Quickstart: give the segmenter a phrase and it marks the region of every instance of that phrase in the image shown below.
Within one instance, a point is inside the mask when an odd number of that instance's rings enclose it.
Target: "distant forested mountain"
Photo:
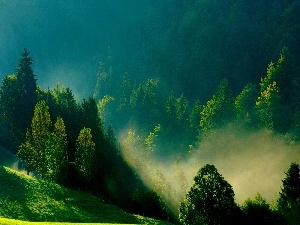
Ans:
[[[193,0],[93,1],[78,1],[40,2],[1,1],[0,39],[2,83],[0,89],[0,144],[24,160],[28,171],[36,171],[42,179],[90,191],[120,205],[127,210],[160,218],[174,218],[179,206],[175,204],[188,189],[188,181],[180,166],[181,161],[188,158],[219,131],[228,125],[249,133],[263,130],[284,140],[287,146],[298,146],[300,139],[300,0],[287,1],[205,0]],[[156,161],[175,161],[175,175],[183,181],[176,193],[165,191],[171,186],[163,172],[154,166]],[[18,61],[16,55],[25,47]],[[210,167],[215,174],[217,169]]]

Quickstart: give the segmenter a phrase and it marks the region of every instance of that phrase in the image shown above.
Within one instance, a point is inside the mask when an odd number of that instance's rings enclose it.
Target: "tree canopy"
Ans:
[[[185,200],[181,203],[180,210],[179,218],[182,224],[190,225],[195,224],[211,225],[216,224],[232,224],[237,207],[234,201],[234,193],[231,186],[222,176],[217,170],[215,166],[207,164],[200,169],[194,179],[195,182],[186,196]]]

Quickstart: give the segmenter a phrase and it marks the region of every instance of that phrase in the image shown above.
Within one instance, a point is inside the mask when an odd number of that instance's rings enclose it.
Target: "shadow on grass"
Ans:
[[[23,179],[13,171],[6,168],[0,165],[0,215],[7,218],[11,218],[15,219],[26,220],[31,217],[31,213],[29,208],[27,206],[26,202],[27,190],[26,186],[27,180]]]

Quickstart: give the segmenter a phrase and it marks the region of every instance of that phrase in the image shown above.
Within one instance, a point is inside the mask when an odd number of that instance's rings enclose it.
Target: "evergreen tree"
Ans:
[[[33,61],[27,49],[24,49],[22,53],[17,67],[15,71],[17,79],[17,91],[16,95],[18,102],[15,106],[16,114],[16,118],[13,118],[18,121],[18,126],[22,133],[24,137],[26,130],[30,125],[31,119],[33,115],[34,108],[37,102],[37,86],[35,76],[33,73],[33,70],[31,66]]]
[[[82,127],[86,126],[87,127],[91,127],[83,124],[83,119],[81,118],[79,106],[78,105],[71,90],[62,86],[57,85],[51,92],[51,96],[54,100],[54,109],[49,108],[54,118],[60,116],[64,121],[67,135],[68,153],[68,157],[69,161],[74,162],[75,158],[76,144],[76,140],[80,131]]]
[[[110,173],[112,165],[108,160],[104,160],[110,158],[110,154],[107,150],[108,143],[107,142],[103,128],[103,125],[101,120],[96,102],[94,98],[90,97],[88,100],[84,100],[81,106],[81,120],[82,126],[90,128],[92,137],[93,137],[93,141],[95,145],[95,159],[97,166],[94,171],[97,178],[97,182],[102,183],[102,188],[105,181],[105,176]]]
[[[37,88],[35,76],[31,67],[33,61],[30,56],[28,51],[25,48],[22,53],[15,71],[16,75],[10,75],[6,76],[3,80],[0,94],[1,102],[1,126],[5,132],[5,134],[1,138],[4,145],[13,152],[16,152],[19,146],[25,138],[27,129],[30,125],[31,119],[33,115],[34,108],[37,101]]]
[[[19,146],[22,141],[22,132],[18,128],[18,124],[16,106],[18,103],[17,95],[16,94],[18,89],[17,82],[17,77],[14,75],[8,75],[3,78],[2,83],[0,90],[0,123],[1,131],[0,136],[1,144],[12,152],[16,152]]]
[[[199,224],[208,225],[233,224],[233,220],[237,209],[237,207],[234,201],[234,193],[231,186],[218,172],[214,165],[208,165],[208,164],[201,168],[194,179],[195,182],[186,196],[185,200],[181,203],[180,210],[179,218],[182,224],[187,225]]]
[[[288,222],[288,224],[293,225],[299,224],[300,212],[300,168],[299,164],[293,163],[292,163],[286,173],[286,177],[282,180],[283,184],[283,186],[281,192],[279,193],[278,206],[279,211]]]

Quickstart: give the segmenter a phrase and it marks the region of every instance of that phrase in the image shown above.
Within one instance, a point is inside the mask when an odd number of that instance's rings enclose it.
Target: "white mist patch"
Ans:
[[[182,159],[178,160],[178,157],[171,157],[168,161],[153,157],[142,142],[143,139],[135,133],[130,135],[122,139],[123,155],[126,161],[134,168],[146,185],[158,193],[168,204],[175,214],[177,213],[181,202],[184,198],[187,192],[194,183],[193,179],[200,168],[207,164],[214,164],[226,181],[231,184],[235,193],[236,201],[239,204],[243,203],[247,198],[254,198],[258,192],[271,203],[276,201],[282,185],[282,180],[285,176],[285,173],[292,162],[300,163],[300,146],[291,146],[285,143],[285,138],[279,135],[275,135],[266,130],[261,130],[257,132],[246,131],[245,129],[235,125],[229,125],[221,129],[215,130],[210,137],[201,142],[198,148],[186,154]]]

